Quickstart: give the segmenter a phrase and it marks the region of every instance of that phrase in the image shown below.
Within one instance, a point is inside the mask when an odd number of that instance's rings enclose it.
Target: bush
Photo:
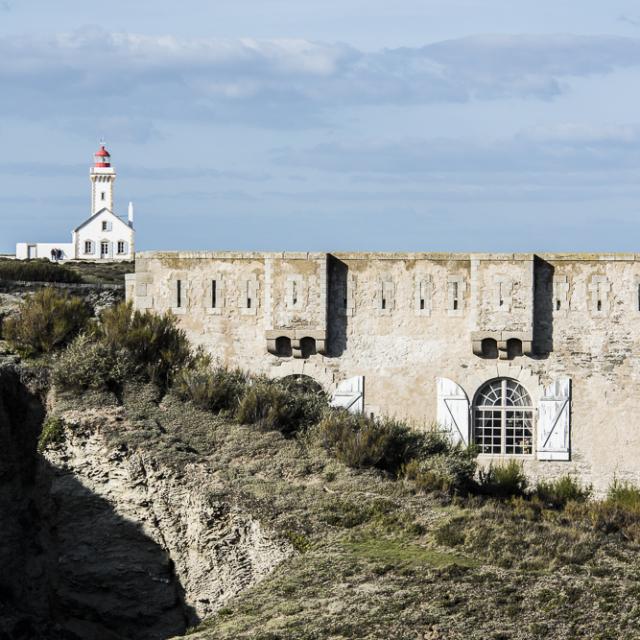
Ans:
[[[122,350],[127,352],[133,365],[135,372],[164,387],[168,386],[174,374],[191,360],[191,350],[185,333],[177,327],[175,318],[172,314],[157,315],[147,311],[134,311],[131,303],[122,303],[104,310],[100,315],[99,322],[93,328],[92,337],[113,352]]]
[[[3,323],[3,336],[15,350],[26,356],[32,356],[48,353],[67,344],[86,327],[92,312],[87,304],[79,298],[71,296],[66,292],[59,292],[51,288],[45,288],[25,298],[18,312],[5,319]]]
[[[425,434],[413,430],[404,423],[390,419],[373,419],[360,414],[355,414],[342,410],[333,410],[325,415],[318,428],[322,445],[340,461],[353,468],[374,467],[396,475],[404,465],[421,454],[425,445]]]
[[[246,375],[238,369],[230,370],[224,367],[212,365],[211,358],[199,354],[192,365],[183,368],[176,374],[173,387],[178,396],[183,400],[189,400],[202,409],[215,412],[236,409],[245,391],[248,380]]]
[[[133,374],[135,368],[127,350],[120,348],[113,348],[103,342],[93,340],[85,334],[77,337],[57,359],[54,364],[52,372],[53,382],[58,389],[72,391],[83,391],[89,389],[99,390],[104,389],[118,393],[129,376]]]
[[[629,539],[640,542],[640,489],[628,483],[615,481],[611,486],[605,500],[584,503],[574,502],[568,503],[563,515],[571,521],[581,520],[587,522],[590,527],[607,534],[618,533]]]
[[[452,494],[465,494],[471,491],[475,485],[474,478],[477,467],[476,454],[473,449],[464,449],[459,446],[450,446],[448,451],[435,454],[424,459],[415,459],[409,462],[403,469],[404,475],[407,479],[414,481],[416,488],[420,491],[428,492],[435,491],[440,491]]]
[[[241,399],[236,414],[237,420],[243,424],[254,424],[265,430],[277,430],[287,436],[291,435],[317,422],[320,418],[326,406],[326,399],[324,395],[311,390],[303,389],[297,391],[287,384],[256,377],[246,389],[245,393]]]
[[[592,486],[583,487],[577,480],[568,475],[557,479],[548,481],[539,481],[536,486],[535,490],[535,494],[546,507],[558,509],[563,509],[569,501],[584,502],[588,500],[592,493]]]
[[[44,452],[49,446],[62,443],[65,439],[65,423],[61,418],[49,416],[44,422],[42,428],[39,438],[37,448],[40,453]]]
[[[53,263],[46,259],[37,259],[33,260],[4,260],[0,261],[0,280],[16,281],[39,282],[78,283],[82,282],[81,276],[64,265]]]
[[[615,480],[609,489],[606,501],[610,504],[625,510],[630,514],[634,514],[640,517],[640,489],[629,483],[625,482],[620,482]]]
[[[486,470],[481,469],[479,473],[479,486],[481,493],[492,496],[502,498],[516,496],[523,496],[527,490],[528,482],[523,469],[522,463],[515,460],[511,460],[505,464],[495,465],[491,464]]]

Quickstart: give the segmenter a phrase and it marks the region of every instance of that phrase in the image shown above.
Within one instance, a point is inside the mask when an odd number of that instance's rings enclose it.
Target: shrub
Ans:
[[[202,409],[215,412],[226,410],[236,409],[245,391],[248,376],[238,369],[230,370],[221,366],[213,366],[209,357],[199,355],[192,365],[183,368],[176,374],[173,386],[179,397],[184,400],[189,400]]]
[[[164,387],[168,386],[174,374],[191,360],[191,353],[186,334],[177,327],[175,318],[172,314],[157,315],[147,311],[134,311],[131,303],[122,303],[104,310],[100,315],[99,322],[94,326],[92,334],[94,338],[113,351],[123,350],[127,352],[137,373]]]
[[[477,467],[476,454],[474,450],[450,445],[449,450],[445,452],[437,453],[424,459],[415,459],[411,461],[403,468],[404,476],[415,483],[417,489],[424,492],[441,491],[452,494],[466,494],[475,486],[474,479]]]
[[[40,282],[77,283],[83,282],[81,276],[64,265],[53,263],[46,259],[37,259],[33,260],[4,260],[0,261],[0,280],[17,281]]]
[[[588,500],[592,493],[592,486],[584,487],[575,479],[568,475],[566,475],[554,480],[544,481],[538,481],[535,490],[535,494],[545,506],[557,509],[563,509],[569,501],[584,502]]]
[[[630,483],[624,482],[620,482],[616,480],[610,487],[607,496],[606,502],[625,510],[630,514],[634,514],[640,517],[640,489]]]
[[[49,446],[62,443],[65,439],[65,423],[61,418],[49,416],[44,422],[42,428],[39,438],[37,448],[40,453],[44,452]]]
[[[420,454],[424,446],[425,434],[413,430],[404,423],[390,419],[373,419],[360,414],[353,414],[343,410],[332,410],[325,415],[318,428],[322,445],[340,461],[353,468],[374,467],[397,475],[401,468]]]
[[[615,481],[611,486],[605,500],[584,503],[572,502],[568,503],[564,513],[565,517],[572,521],[579,520],[585,520],[592,527],[606,534],[619,533],[636,542],[640,541],[640,489],[628,483]]]
[[[91,315],[91,310],[84,301],[65,292],[59,292],[51,288],[45,288],[25,298],[18,312],[3,321],[3,334],[10,346],[25,356],[33,356],[50,352],[67,344],[86,327]]]
[[[121,348],[113,348],[100,341],[93,340],[85,334],[77,337],[55,361],[52,372],[53,381],[58,390],[81,391],[88,389],[104,389],[115,392],[119,392],[127,378],[133,373],[135,368],[127,351]]]
[[[303,390],[296,391],[282,383],[261,378],[257,378],[249,385],[240,401],[236,414],[237,420],[243,424],[254,424],[265,430],[277,430],[287,436],[291,435],[315,423],[319,420],[326,405],[326,400],[323,394],[319,394],[313,391]]]
[[[511,460],[505,464],[495,465],[491,464],[486,470],[481,469],[479,473],[479,479],[480,491],[487,495],[503,498],[507,497],[524,495],[528,486],[528,482],[521,463],[515,460]]]

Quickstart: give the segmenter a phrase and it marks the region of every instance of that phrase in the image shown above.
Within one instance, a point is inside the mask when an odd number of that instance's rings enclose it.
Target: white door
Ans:
[[[37,258],[37,246],[35,245],[28,245],[27,250],[27,258],[29,259],[33,259]]]
[[[104,242],[104,241],[100,243],[101,250],[100,248],[100,257],[103,258],[108,258],[110,253],[110,243],[108,242]]]

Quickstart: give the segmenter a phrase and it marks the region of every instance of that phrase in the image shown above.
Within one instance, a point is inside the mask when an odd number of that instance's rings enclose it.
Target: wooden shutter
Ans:
[[[538,446],[537,455],[539,460],[570,460],[570,427],[571,397],[571,382],[569,378],[561,378],[544,389],[543,396],[539,402],[538,431]]]
[[[364,376],[357,376],[342,381],[338,384],[330,404],[334,407],[347,409],[351,413],[362,413],[364,410]]]
[[[469,443],[469,418],[470,408],[467,396],[463,389],[455,382],[446,378],[437,378],[437,421],[441,429],[448,434],[452,442],[462,444],[466,447]]]

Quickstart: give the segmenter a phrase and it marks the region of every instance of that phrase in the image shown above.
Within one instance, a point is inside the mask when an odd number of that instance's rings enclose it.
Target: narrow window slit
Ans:
[[[597,302],[597,310],[600,311],[602,310],[602,302],[603,301],[599,300]]]
[[[557,299],[556,302],[556,310],[560,310],[561,308],[561,303],[560,299]]]
[[[211,293],[212,291],[211,305],[213,309],[217,308],[217,284],[216,280],[212,280]]]
[[[176,307],[181,309],[182,305],[182,281],[177,279],[176,284]]]
[[[425,308],[425,301],[422,297],[420,300],[420,310],[424,310]]]
[[[458,282],[453,282],[452,285],[452,307],[454,311],[459,309],[459,305],[459,286]]]

